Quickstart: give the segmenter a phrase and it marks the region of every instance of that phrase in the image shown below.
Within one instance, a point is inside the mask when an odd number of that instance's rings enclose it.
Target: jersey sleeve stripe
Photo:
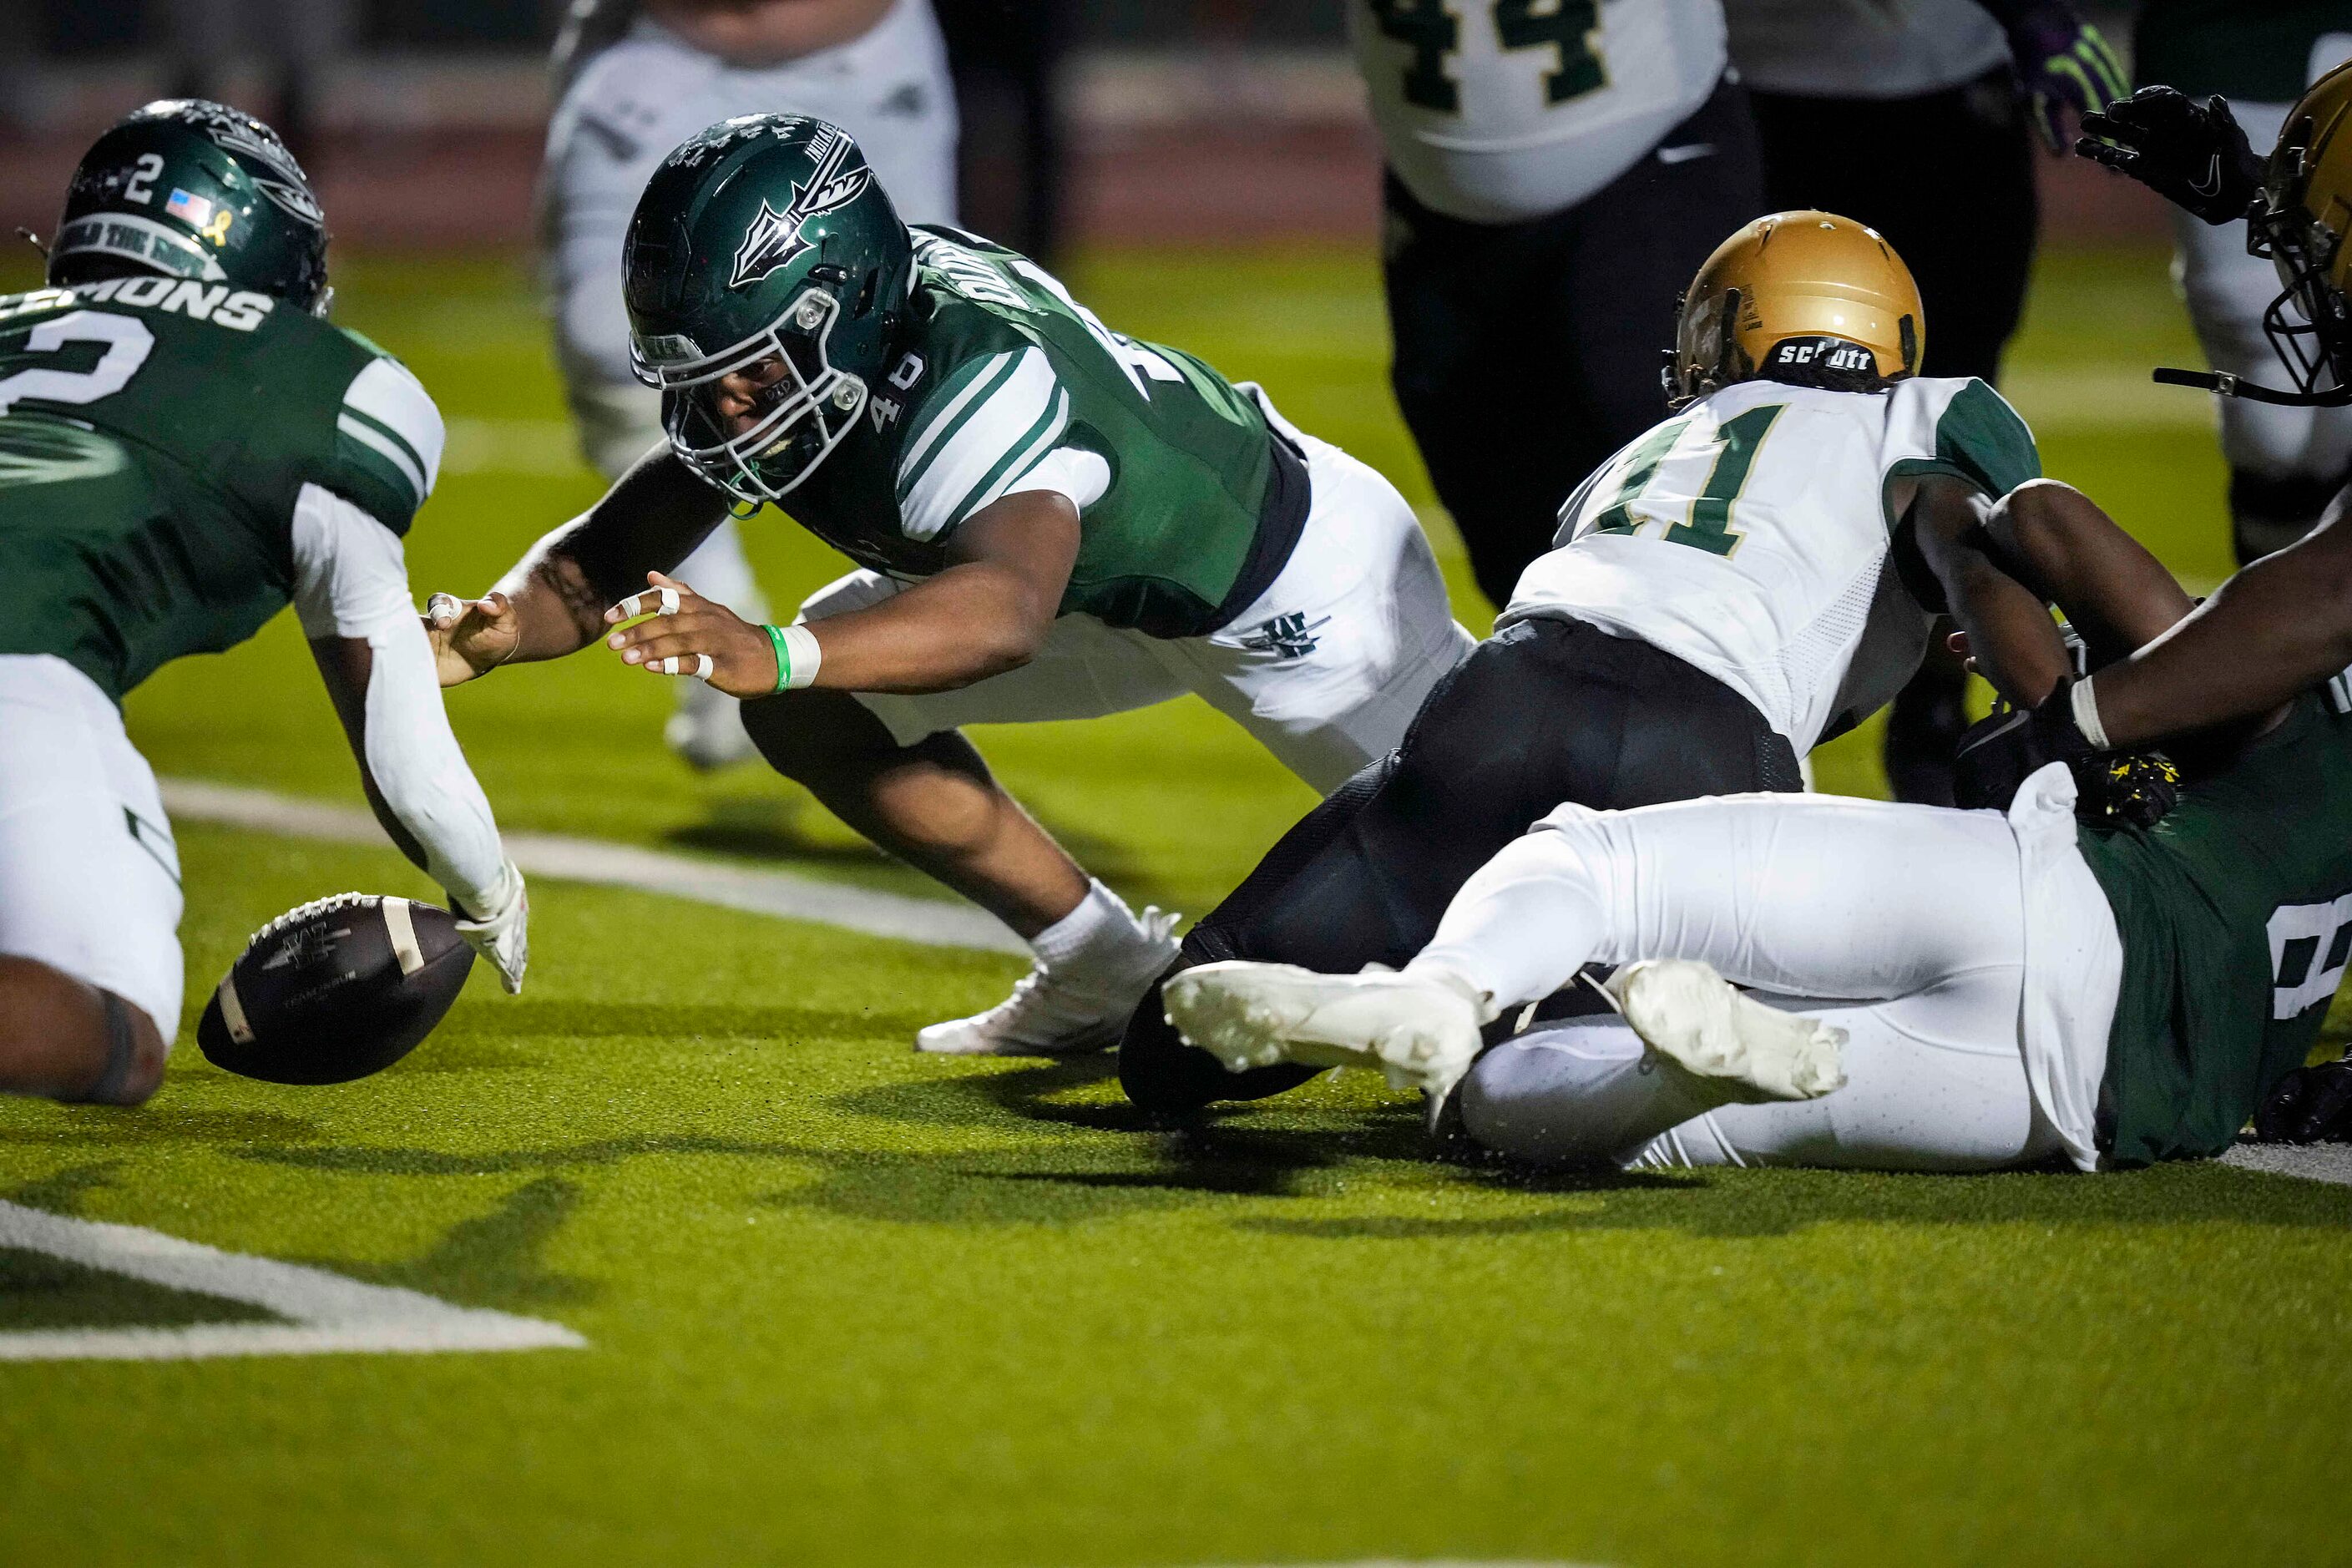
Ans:
[[[935,443],[952,433],[971,407],[986,398],[1015,369],[1017,357],[1009,351],[975,361],[958,371],[932,401],[933,407],[910,432],[898,471],[899,488],[903,490],[919,466],[926,462]]]
[[[968,496],[956,510],[964,518],[999,499],[1010,487],[1026,476],[1055,446],[1068,428],[1068,393],[1057,387],[1053,407],[1032,428],[1030,439],[982,480],[984,489],[976,494]]]
[[[342,414],[362,418],[404,446],[422,478],[420,496],[431,494],[444,450],[445,433],[443,420],[429,394],[411,373],[393,360],[379,358],[369,363],[352,382],[344,395]]]
[[[1067,424],[1067,399],[1044,353],[1033,348],[1021,355],[993,391],[973,402],[959,417],[958,424],[899,481],[902,530],[909,539],[934,539],[964,520],[993,482],[1019,466],[1047,427],[1055,438]],[[1033,463],[1047,447],[1041,447],[1026,459]]]
[[[343,437],[375,454],[398,479],[407,497],[411,512],[422,505],[426,492],[426,480],[414,453],[404,441],[381,427],[346,412],[338,417],[337,429]],[[365,459],[347,447],[344,455],[362,461]]]

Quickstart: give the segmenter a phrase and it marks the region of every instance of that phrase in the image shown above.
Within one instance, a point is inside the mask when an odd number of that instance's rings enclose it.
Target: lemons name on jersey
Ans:
[[[1716,392],[1634,441],[1593,475],[1564,508],[1556,548],[1529,565],[1497,626],[1546,614],[1576,618],[1660,647],[1740,691],[1801,755],[1888,701],[1918,665],[1933,619],[1905,586],[1894,561],[1889,486],[1908,475],[1949,474],[1996,498],[2041,472],[2031,430],[2000,395],[1979,380],[1909,379],[1876,394],[1834,392],[1753,380]]]
[[[443,426],[428,395],[406,370],[363,339],[265,295],[172,278],[135,277],[0,299],[0,574],[13,589],[0,603],[0,654],[53,654],[73,664],[117,700],[163,664],[188,653],[223,650],[249,637],[290,599],[293,515],[304,487],[315,485],[356,505],[401,535],[430,490],[440,455]]]
[[[971,515],[1014,491],[1048,488],[1068,496],[1080,511],[1080,547],[1059,609],[1163,638],[1206,635],[1253,603],[1281,571],[1306,520],[1308,484],[1301,458],[1273,432],[1260,403],[1185,353],[1112,333],[1046,272],[1018,254],[957,231],[916,226],[917,279],[893,368],[874,389],[861,426],[782,503],[802,525],[867,568],[908,580],[933,574],[948,564],[947,542]]]
[[[1706,100],[1727,66],[1726,24],[1721,0],[1348,0],[1349,30],[1390,165],[1416,199],[1432,210],[1471,222],[1499,223],[1527,219],[1573,205],[1621,175]]]

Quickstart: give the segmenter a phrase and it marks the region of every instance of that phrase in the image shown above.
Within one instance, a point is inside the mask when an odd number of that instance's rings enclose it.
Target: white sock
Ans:
[[[1146,940],[1142,925],[1129,905],[1098,879],[1090,879],[1087,893],[1071,912],[1031,939],[1030,943],[1040,965],[1048,970],[1059,969],[1137,945]]]

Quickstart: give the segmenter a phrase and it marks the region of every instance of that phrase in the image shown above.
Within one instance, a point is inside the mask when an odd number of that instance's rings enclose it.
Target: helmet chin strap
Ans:
[[[2298,407],[2328,407],[2352,405],[2352,384],[2316,393],[2291,393],[2260,385],[2229,373],[2201,372],[2175,368],[2157,368],[2152,373],[2152,379],[2158,384],[2181,385],[2208,391],[2219,395],[2279,406]]]

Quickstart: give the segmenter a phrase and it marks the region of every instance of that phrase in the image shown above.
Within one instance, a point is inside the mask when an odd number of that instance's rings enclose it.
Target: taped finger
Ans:
[[[635,593],[622,599],[615,607],[621,619],[629,619],[648,614],[659,616],[671,616],[679,613],[680,600],[677,589],[663,585],[648,593]]]
[[[439,623],[456,619],[461,613],[462,605],[454,595],[444,592],[436,592],[428,596],[425,608],[425,618]]]
[[[715,671],[715,661],[709,654],[698,653],[686,656],[667,656],[649,661],[647,668],[656,673],[667,676],[690,675],[697,679],[707,680]]]

